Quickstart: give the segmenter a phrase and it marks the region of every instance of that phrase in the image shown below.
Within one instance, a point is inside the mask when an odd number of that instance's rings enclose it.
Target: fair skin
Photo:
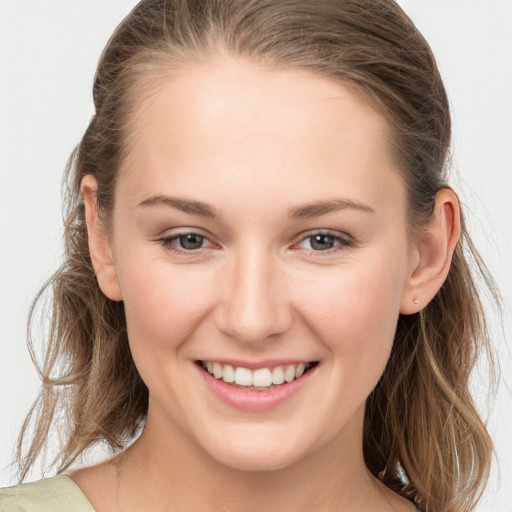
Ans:
[[[389,356],[398,315],[416,313],[434,296],[446,277],[460,230],[458,201],[452,190],[439,191],[433,220],[421,237],[411,240],[407,233],[406,190],[399,172],[388,151],[386,119],[341,84],[303,71],[264,69],[244,60],[219,60],[213,64],[193,64],[159,83],[137,116],[127,158],[120,172],[110,236],[96,214],[97,183],[91,175],[82,181],[91,256],[101,289],[111,300],[124,301],[130,345],[136,365],[150,392],[147,424],[141,437],[128,450],[108,462],[70,474],[97,511],[213,511],[220,510],[411,511],[412,505],[377,482],[366,469],[361,449],[365,400],[381,376]],[[311,368],[294,382],[275,385],[273,390],[236,387],[208,374],[202,361],[257,370],[311,363]]]

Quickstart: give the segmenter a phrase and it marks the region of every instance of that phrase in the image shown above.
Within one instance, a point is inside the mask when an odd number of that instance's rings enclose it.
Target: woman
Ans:
[[[3,491],[2,506],[13,511],[23,496],[39,505],[52,493],[60,502],[68,492],[83,510],[229,510],[269,508],[331,510],[472,510],[488,472],[492,442],[471,402],[467,382],[479,348],[486,343],[485,323],[465,254],[467,242],[457,197],[446,183],[445,162],[450,139],[449,109],[441,80],[428,45],[394,2],[216,1],[194,2],[142,1],[115,32],[101,59],[94,89],[96,113],[69,167],[68,259],[53,279],[54,313],[35,437],[21,462],[22,478],[43,448],[55,406],[62,407],[71,432],[56,461],[62,473],[88,448],[102,439],[119,449],[143,426],[142,435],[128,448],[104,463],[46,481]]]

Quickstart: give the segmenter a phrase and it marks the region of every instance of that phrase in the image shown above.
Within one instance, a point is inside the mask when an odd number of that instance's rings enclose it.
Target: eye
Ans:
[[[177,240],[181,248],[188,250],[196,250],[202,247],[204,240],[205,242],[205,237],[194,233],[190,233],[185,235],[179,235],[176,240]]]
[[[337,241],[334,236],[330,235],[320,234],[310,236],[305,240],[308,240],[310,245],[313,250],[317,250],[322,251],[330,249],[334,247]]]
[[[318,232],[309,235],[303,238],[298,245],[301,248],[308,250],[313,253],[326,252],[332,253],[346,248],[352,246],[352,241],[346,237],[341,236],[330,232]]]
[[[207,237],[193,232],[189,232],[187,233],[182,233],[172,236],[160,238],[159,241],[164,248],[173,252],[181,254],[185,253],[198,252],[211,244]]]

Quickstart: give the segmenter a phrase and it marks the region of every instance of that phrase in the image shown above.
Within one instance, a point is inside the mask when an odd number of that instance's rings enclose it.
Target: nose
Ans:
[[[220,285],[223,289],[222,298],[216,312],[216,322],[219,329],[244,344],[251,345],[263,344],[288,330],[292,321],[292,311],[286,295],[285,277],[278,265],[266,251],[247,250],[237,256],[227,267]]]

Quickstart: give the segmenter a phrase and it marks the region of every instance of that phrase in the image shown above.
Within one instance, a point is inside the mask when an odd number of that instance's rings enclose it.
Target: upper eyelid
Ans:
[[[296,237],[297,242],[299,242],[316,235],[320,235],[331,236],[334,238],[341,240],[348,243],[354,241],[353,237],[346,233],[333,230],[325,229],[318,229],[304,232],[300,234]]]
[[[208,241],[210,244],[214,244],[210,236],[200,232],[196,231],[183,231],[175,234],[163,235],[158,237],[155,241],[164,242],[168,242],[172,240],[176,240],[181,237],[193,234],[201,237]]]
[[[346,233],[330,229],[318,228],[319,229],[308,230],[299,234],[294,237],[295,240],[302,240],[314,235],[326,235],[347,240],[351,240],[353,237]],[[211,241],[212,235],[205,233],[201,228],[186,228],[182,231],[181,228],[176,228],[181,230],[178,232],[166,235],[165,232],[169,230],[162,231],[162,235],[158,235],[158,239],[170,239],[191,234],[195,234],[204,237]]]
[[[190,226],[186,227],[176,227],[163,229],[158,233],[154,236],[161,238],[171,238],[176,236],[180,236],[190,234],[197,234],[206,237],[211,237],[211,235],[205,230],[203,228]]]

